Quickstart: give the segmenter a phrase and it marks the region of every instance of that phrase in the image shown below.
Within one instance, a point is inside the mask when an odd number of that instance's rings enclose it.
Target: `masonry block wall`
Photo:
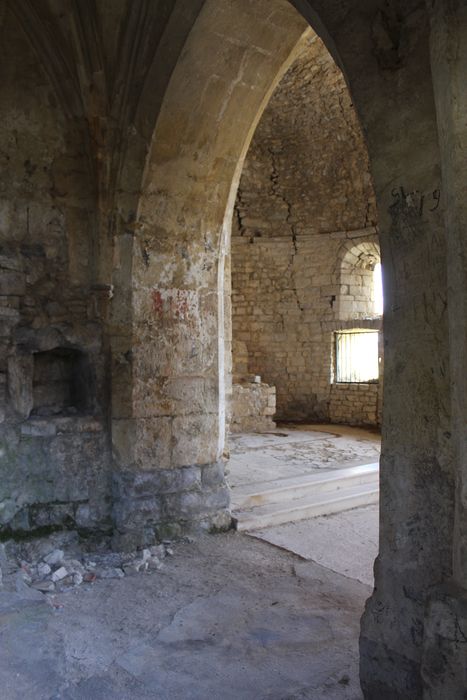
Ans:
[[[372,271],[379,257],[375,202],[369,171],[368,157],[360,128],[343,76],[318,38],[314,36],[305,43],[300,54],[276,89],[257,128],[246,159],[236,201],[232,240],[232,302],[233,338],[246,344],[248,351],[248,371],[277,388],[277,419],[331,421],[374,425],[380,422],[381,389],[379,384],[355,385],[336,385],[334,374],[334,332],[344,328],[360,327],[380,328],[380,321],[374,309]]]
[[[110,527],[110,480],[109,439],[106,427],[105,349],[103,318],[108,293],[93,284],[93,263],[95,259],[92,179],[77,125],[69,126],[40,64],[10,11],[2,16],[2,85],[0,147],[2,175],[0,190],[0,483],[0,533],[44,531],[60,527],[77,527],[83,530]]]

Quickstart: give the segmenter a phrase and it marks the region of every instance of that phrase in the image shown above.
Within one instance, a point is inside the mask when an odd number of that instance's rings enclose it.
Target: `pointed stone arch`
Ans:
[[[424,613],[417,601],[428,599],[430,586],[451,568],[452,538],[441,534],[453,531],[454,486],[445,439],[426,429],[428,424],[448,421],[444,409],[449,391],[443,368],[447,359],[446,326],[436,296],[444,293],[445,246],[443,213],[434,205],[439,187],[440,157],[430,69],[428,13],[419,2],[408,2],[399,13],[376,9],[370,0],[361,3],[297,0],[294,4],[322,36],[347,78],[366,136],[379,210],[381,253],[385,269],[386,339],[385,425],[383,431],[381,547],[377,570],[377,586],[364,618],[361,644],[363,685],[369,697],[384,687],[401,697],[421,698],[421,649],[412,632],[424,628]],[[306,27],[286,2],[205,3],[185,45],[166,92],[149,153],[133,251],[134,375],[131,420],[119,427],[130,430],[132,449],[128,454],[130,506],[138,472],[143,469],[152,494],[156,488],[158,466],[175,475],[196,462],[201,485],[194,499],[180,494],[185,522],[212,523],[214,509],[223,514],[217,524],[225,523],[227,500],[222,494],[222,467],[217,468],[217,487],[207,486],[203,470],[219,465],[223,446],[223,348],[222,263],[228,242],[231,211],[243,155],[261,109],[293,46]],[[404,592],[411,547],[419,551],[413,585],[417,592],[408,602]],[[434,487],[427,492],[419,480],[427,464]],[[396,552],[392,544],[396,532],[408,546]],[[432,529],[432,512],[439,511],[440,528]],[[432,311],[430,318],[423,314],[422,296]],[[388,648],[396,655],[385,672]],[[415,512],[420,526],[407,532]],[[395,499],[394,489],[402,488],[405,496]],[[435,369],[429,357],[438,357]],[[423,338],[423,353],[416,345]],[[401,379],[408,391],[400,392]]]

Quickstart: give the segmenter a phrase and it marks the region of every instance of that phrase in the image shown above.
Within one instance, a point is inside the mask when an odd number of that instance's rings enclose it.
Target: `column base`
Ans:
[[[115,549],[122,551],[148,546],[164,539],[176,539],[183,536],[203,532],[214,532],[225,531],[231,528],[232,520],[229,508],[230,500],[230,493],[225,481],[224,465],[221,461],[213,464],[181,467],[172,469],[144,471],[123,470],[114,474],[114,501],[113,508],[114,530],[113,545]]]
[[[434,700],[465,700],[467,696],[467,591],[451,582],[438,588],[431,594],[425,622],[424,645],[422,664],[422,673],[424,692],[423,698]]]
[[[365,700],[422,700],[423,692],[419,663],[407,658],[380,642],[368,638],[362,635],[360,639],[360,681]]]

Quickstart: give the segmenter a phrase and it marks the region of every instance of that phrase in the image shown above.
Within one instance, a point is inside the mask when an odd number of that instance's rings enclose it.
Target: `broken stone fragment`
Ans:
[[[57,587],[59,591],[62,591],[70,588],[74,586],[74,575],[68,574],[68,575],[64,577],[64,578],[57,582]]]
[[[147,563],[148,565],[148,570],[152,571],[159,570],[164,566],[160,560],[156,557],[155,556],[150,558]]]
[[[33,577],[29,568],[29,567],[22,563],[20,567],[20,572],[19,572],[24,582],[28,584],[29,585],[32,581]]]
[[[50,574],[52,570],[49,564],[42,562],[37,565],[37,573],[40,578],[44,578]]]
[[[84,582],[87,583],[91,583],[95,581],[97,577],[96,573],[91,571],[84,574],[83,579]]]
[[[20,571],[16,573],[15,584],[16,591],[21,598],[31,600],[38,600],[42,601],[43,597],[41,592],[36,590],[27,584],[23,577],[23,573]]]
[[[125,576],[124,572],[121,568],[113,567],[105,568],[96,570],[96,575],[100,578],[104,579],[108,579],[121,578]]]
[[[164,558],[166,554],[164,545],[160,544],[161,545],[155,545],[149,548],[150,551],[152,556],[157,558],[160,559]]]
[[[57,565],[62,563],[64,556],[64,551],[60,549],[56,549],[43,557],[43,561],[51,566]]]
[[[129,561],[123,564],[122,567],[125,575],[129,576],[134,575],[136,575],[139,571],[139,570],[138,566],[135,560],[131,561]]]
[[[74,574],[73,572],[73,584],[76,586],[80,586],[83,581],[83,574],[79,572],[75,572]]]
[[[55,590],[55,586],[54,582],[49,580],[44,580],[46,581],[34,581],[31,585],[31,587],[35,589],[44,593],[54,592]]]
[[[63,564],[71,574],[78,574],[83,575],[85,572],[85,568],[81,562],[75,559],[63,559]]]
[[[110,568],[113,567],[118,568],[121,566],[122,558],[121,554],[117,552],[108,552],[103,554],[99,553],[95,553],[84,558],[85,565],[87,568],[92,567]]]
[[[69,572],[68,572],[66,568],[62,566],[62,567],[53,572],[51,577],[52,581],[56,582],[60,581],[66,577],[67,577]]]
[[[149,566],[150,559],[146,560],[142,559],[133,559],[132,561],[126,562],[123,566],[124,573],[128,575],[133,575],[142,572],[147,571]]]

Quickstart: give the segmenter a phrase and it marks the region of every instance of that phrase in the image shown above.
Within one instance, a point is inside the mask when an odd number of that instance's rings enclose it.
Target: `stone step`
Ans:
[[[328,515],[353,508],[360,507],[377,503],[379,499],[379,485],[374,483],[360,484],[332,491],[306,495],[288,502],[272,503],[241,511],[234,511],[233,516],[237,530],[245,531],[258,529],[306,519],[323,515]]]
[[[232,489],[232,507],[235,512],[269,504],[290,502],[303,497],[331,491],[336,492],[349,487],[367,484],[372,484],[377,488],[379,480],[379,465],[377,461],[372,463],[338,469],[330,470],[316,474],[288,478],[275,481],[260,482],[238,486]]]

